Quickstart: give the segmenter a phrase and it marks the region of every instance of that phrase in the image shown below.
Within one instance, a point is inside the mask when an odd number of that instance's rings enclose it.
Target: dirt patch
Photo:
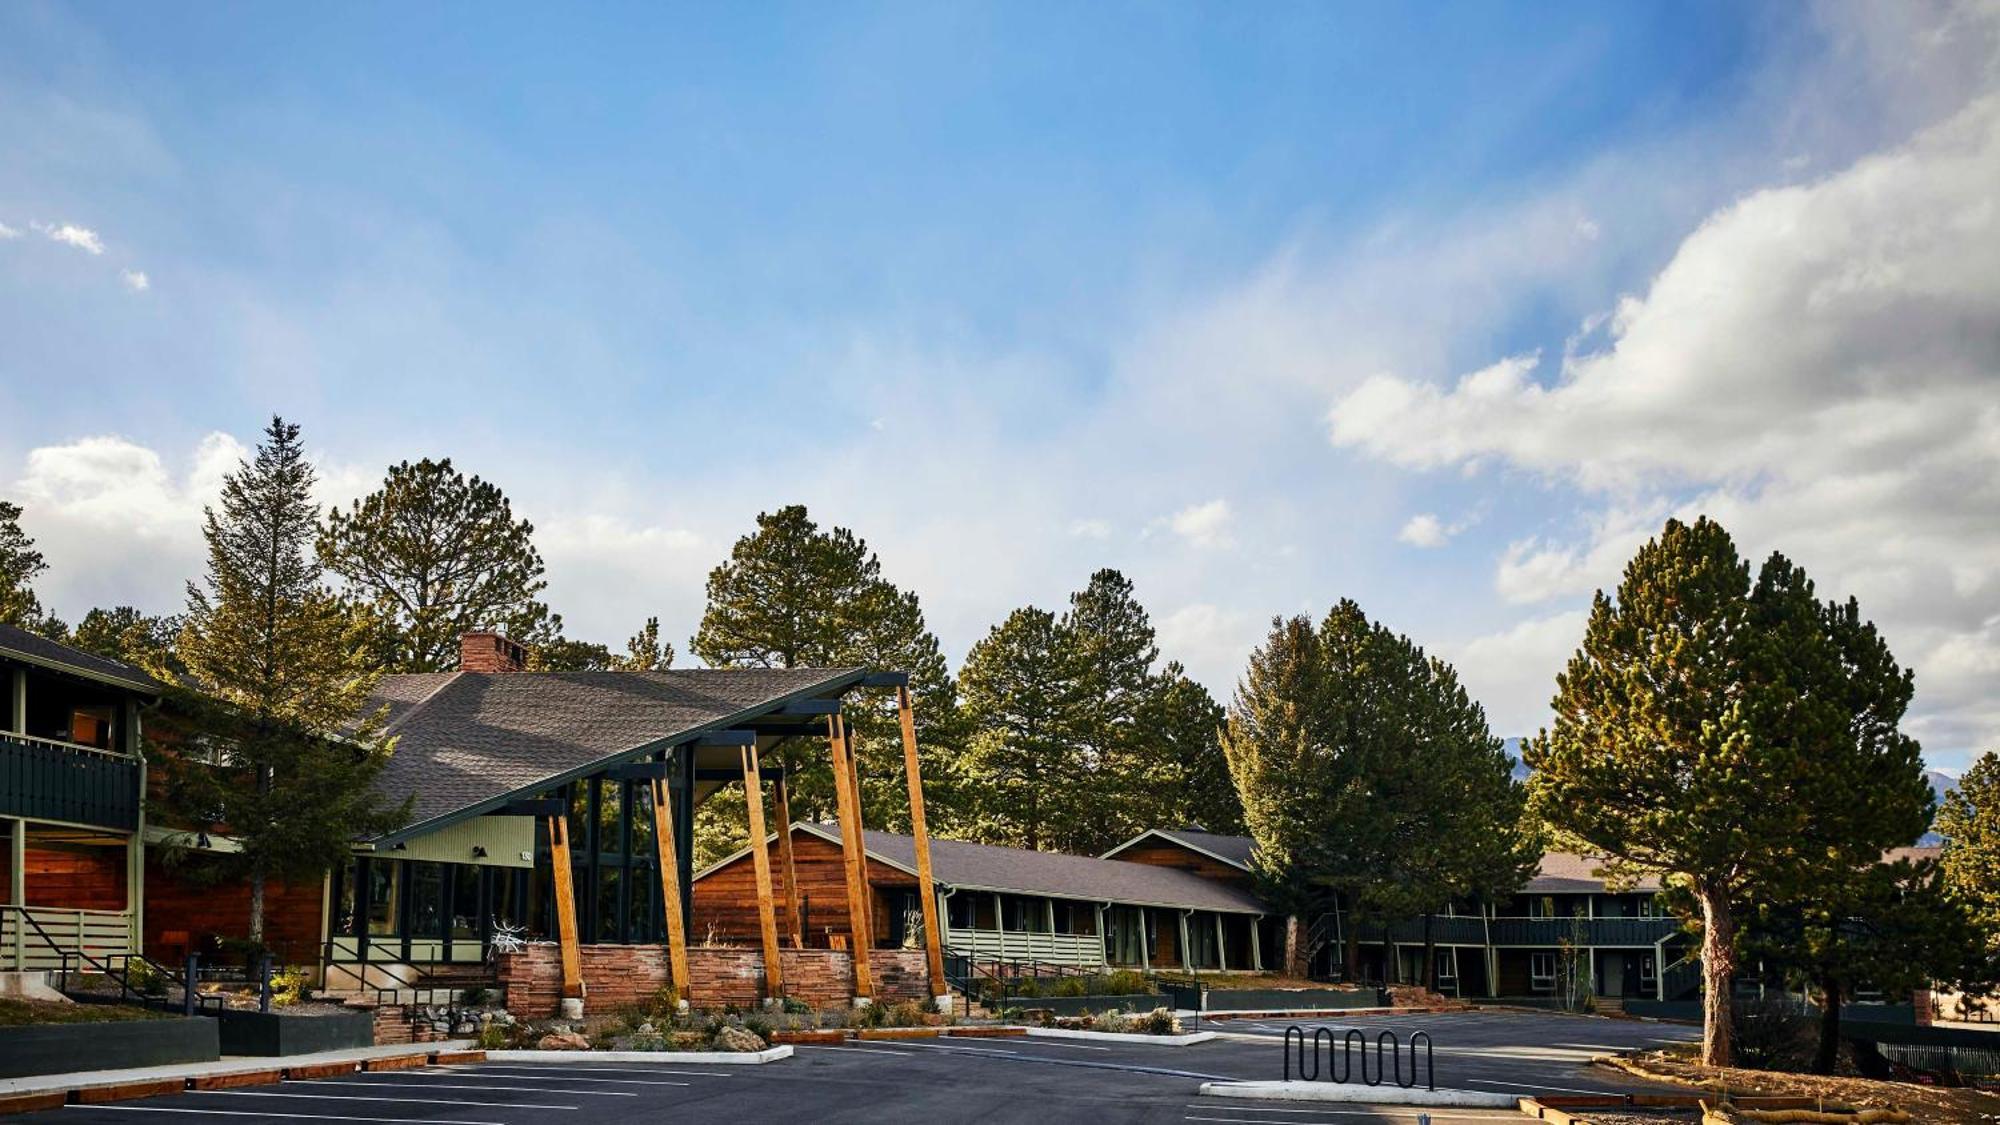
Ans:
[[[1917,1122],[1939,1125],[1957,1125],[2000,1117],[2000,1094],[1968,1089],[1953,1089],[1915,1083],[1887,1082],[1864,1078],[1706,1067],[1669,1052],[1661,1051],[1599,1058],[1596,1063],[1640,1077],[1665,1080],[1713,1092],[1724,1091],[1737,1096],[1760,1095],[1812,1097],[1828,1104],[1864,1108],[1901,1108],[1909,1111]]]
[[[142,1020],[165,1018],[171,1014],[132,1006],[15,999],[0,999],[0,1026],[20,1026],[46,1024],[64,1024]]]

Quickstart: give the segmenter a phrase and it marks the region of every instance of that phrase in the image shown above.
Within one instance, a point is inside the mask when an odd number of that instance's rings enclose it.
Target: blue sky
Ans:
[[[1997,253],[1977,182],[1993,168],[1994,21],[1990,5],[1673,5],[583,6],[7,5],[0,16],[0,493],[22,502],[55,567],[43,588],[61,613],[116,600],[169,609],[196,565],[193,516],[236,450],[274,409],[305,423],[334,500],[358,494],[395,458],[444,454],[502,484],[541,529],[553,600],[579,634],[613,642],[654,612],[682,639],[699,616],[701,578],[760,509],[796,500],[868,537],[892,578],[918,590],[953,659],[1016,604],[1057,605],[1100,564],[1127,570],[1177,656],[1223,697],[1272,613],[1317,612],[1344,595],[1458,663],[1504,734],[1536,725],[1589,595],[1670,512],[1715,511],[1754,554],[1784,548],[1838,594],[1856,593],[1919,676],[1918,729],[1937,765],[2000,741],[2000,532],[1992,469]],[[1871,204],[1882,181],[1934,197],[1930,215]],[[1915,348],[1884,342],[1887,323],[1943,325]],[[1862,278],[1831,304],[1826,278]]]

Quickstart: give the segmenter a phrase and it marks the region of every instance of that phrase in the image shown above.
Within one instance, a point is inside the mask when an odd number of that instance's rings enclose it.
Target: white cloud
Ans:
[[[1110,523],[1106,520],[1095,518],[1074,519],[1068,526],[1068,535],[1077,538],[1100,540],[1108,539],[1112,530]]]
[[[1440,647],[1439,654],[1455,665],[1468,692],[1487,708],[1490,728],[1497,734],[1508,737],[1530,734],[1547,724],[1556,675],[1580,643],[1588,614],[1577,610],[1528,619],[1499,632]]]
[[[1191,677],[1205,684],[1220,701],[1227,702],[1229,690],[1244,669],[1250,652],[1262,639],[1259,617],[1247,613],[1204,602],[1184,605],[1157,621],[1156,633],[1163,660],[1179,660],[1187,669]]]
[[[53,241],[74,247],[95,256],[103,254],[105,248],[100,236],[93,230],[68,223],[58,224],[38,223],[31,224],[35,229]]]
[[[20,238],[22,233],[19,229],[11,227],[0,221],[0,240],[8,240]]]
[[[1225,499],[1216,499],[1179,510],[1171,516],[1168,522],[1172,531],[1195,546],[1205,548],[1222,548],[1234,545],[1229,530],[1233,519]]]
[[[1463,531],[1466,525],[1462,522],[1446,524],[1433,513],[1421,513],[1410,518],[1398,532],[1397,538],[1400,542],[1423,549],[1433,549],[1445,547],[1450,540]]]
[[[1730,528],[1751,559],[1777,548],[1809,568],[1826,596],[1856,595],[1918,677],[1915,727],[1980,741],[2000,739],[1987,670],[2000,661],[2000,447],[2000,215],[1991,186],[2000,180],[2000,96],[1984,96],[1902,143],[1810,184],[1757,191],[1714,213],[1687,237],[1644,293],[1619,301],[1601,349],[1565,357],[1551,374],[1534,353],[1502,359],[1445,387],[1378,374],[1339,399],[1329,416],[1332,442],[1408,468],[1522,469],[1557,487],[1573,487],[1600,505],[1577,536],[1534,536],[1511,543],[1497,565],[1495,586],[1508,601],[1534,602],[1614,585],[1624,559],[1670,515],[1712,514]]]
[[[121,270],[121,279],[128,288],[135,292],[144,292],[150,289],[150,279],[144,271],[128,270]]]

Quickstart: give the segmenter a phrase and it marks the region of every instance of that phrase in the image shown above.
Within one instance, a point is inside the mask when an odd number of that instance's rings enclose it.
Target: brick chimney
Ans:
[[[525,669],[527,653],[523,646],[496,632],[476,631],[463,634],[461,639],[460,672],[497,673],[519,672]]]

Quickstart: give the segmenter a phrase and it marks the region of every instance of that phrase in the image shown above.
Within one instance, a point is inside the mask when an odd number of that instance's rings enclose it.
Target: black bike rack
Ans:
[[[1373,1067],[1370,1066],[1370,1043],[1364,1031],[1350,1027],[1340,1039],[1338,1052],[1333,1029],[1322,1027],[1310,1031],[1296,1024],[1285,1030],[1282,1045],[1283,1079],[1291,1081],[1295,1062],[1299,1080],[1318,1081],[1323,1071],[1330,1082],[1345,1084],[1357,1078],[1354,1054],[1359,1045],[1358,1080],[1370,1086],[1378,1086],[1389,1076],[1399,1088],[1414,1088],[1421,1074],[1427,1090],[1435,1090],[1433,1038],[1423,1030],[1412,1032],[1408,1040],[1409,1074],[1404,1076],[1404,1045],[1393,1030],[1380,1030],[1373,1041]],[[1417,1052],[1419,1039],[1425,1048],[1420,1071]],[[1325,1060],[1322,1064],[1322,1045],[1325,1050]]]

